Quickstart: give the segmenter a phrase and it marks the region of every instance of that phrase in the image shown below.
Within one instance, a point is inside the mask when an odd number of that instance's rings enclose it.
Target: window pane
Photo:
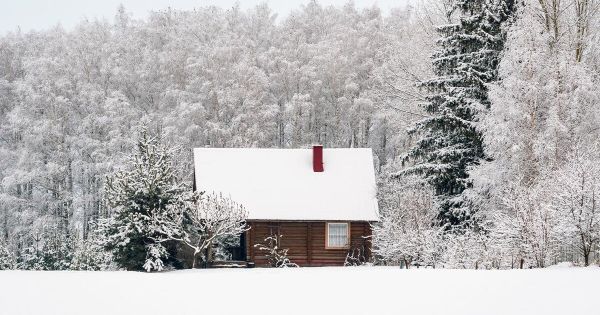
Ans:
[[[348,245],[348,223],[328,223],[328,247],[344,247]]]

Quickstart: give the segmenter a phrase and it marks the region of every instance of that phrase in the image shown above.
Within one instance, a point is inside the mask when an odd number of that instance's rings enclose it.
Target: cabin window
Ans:
[[[326,248],[347,248],[349,245],[349,223],[327,223],[327,233]]]

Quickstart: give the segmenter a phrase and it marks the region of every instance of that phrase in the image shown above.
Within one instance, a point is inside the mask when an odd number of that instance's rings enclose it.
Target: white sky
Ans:
[[[71,28],[84,18],[92,19],[97,18],[105,18],[112,20],[119,4],[123,4],[128,12],[132,13],[135,18],[145,17],[150,10],[157,10],[169,7],[177,9],[190,9],[201,6],[215,5],[227,8],[234,6],[237,1],[242,8],[249,8],[266,1],[275,13],[280,16],[286,16],[292,9],[299,8],[301,4],[306,4],[310,0],[219,0],[78,0],[0,0],[0,34],[16,30],[18,26],[24,31],[47,29],[60,23],[64,28]],[[392,7],[402,6],[412,0],[353,0],[357,8],[369,7],[376,3],[385,13]],[[342,5],[348,2],[347,0],[320,0],[321,5]]]

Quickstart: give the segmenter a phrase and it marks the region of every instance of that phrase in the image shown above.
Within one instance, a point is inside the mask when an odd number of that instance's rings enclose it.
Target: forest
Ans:
[[[375,156],[381,221],[373,225],[374,264],[452,268],[538,268],[566,261],[588,266],[600,260],[600,211],[597,200],[600,187],[600,0],[430,0],[382,12],[377,6],[359,9],[351,2],[338,6],[324,6],[313,0],[280,18],[264,3],[251,9],[203,7],[188,11],[170,9],[152,12],[146,19],[136,19],[121,5],[112,20],[82,20],[75,28],[24,32],[17,29],[0,37],[0,269],[95,270],[114,268],[114,253],[107,252],[106,225],[128,203],[112,183],[140,175],[125,172],[134,162],[145,163],[143,153],[169,157],[167,182],[176,182],[180,191],[192,186],[192,147],[223,147],[306,148],[316,143],[329,147],[371,147]],[[173,240],[172,234],[157,226],[155,239]],[[153,244],[147,248],[147,258],[163,255]],[[162,270],[162,260],[150,260],[148,270]]]

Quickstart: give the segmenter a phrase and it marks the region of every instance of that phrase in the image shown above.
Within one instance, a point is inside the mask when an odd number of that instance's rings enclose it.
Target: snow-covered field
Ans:
[[[139,272],[86,272],[0,271],[0,314],[14,315],[21,314],[112,314],[174,314],[444,314],[479,315],[496,314],[546,314],[600,314],[600,306],[597,302],[600,268],[552,268],[536,270],[509,270],[495,271],[473,270],[403,270],[391,267],[332,268],[208,270],[191,270],[148,274]]]

